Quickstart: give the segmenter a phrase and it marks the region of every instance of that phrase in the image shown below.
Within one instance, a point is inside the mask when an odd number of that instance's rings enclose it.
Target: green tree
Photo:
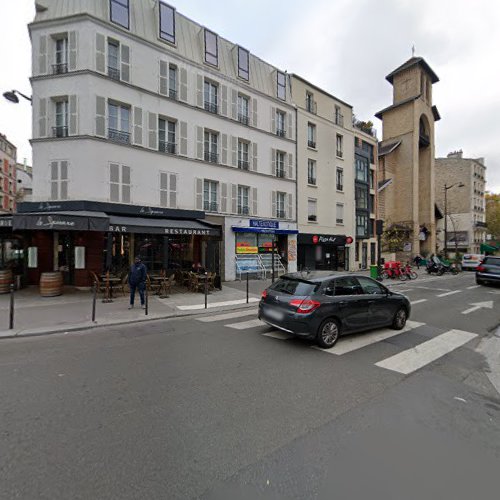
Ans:
[[[494,241],[500,241],[500,194],[496,193],[486,193],[485,197],[486,199],[486,222],[488,233],[491,234]]]

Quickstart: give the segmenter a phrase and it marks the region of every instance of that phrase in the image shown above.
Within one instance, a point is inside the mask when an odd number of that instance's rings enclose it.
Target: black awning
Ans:
[[[14,230],[44,230],[75,231],[100,231],[104,232],[108,231],[109,225],[109,218],[106,213],[98,212],[74,211],[72,212],[31,213],[14,214],[13,219],[12,226]]]
[[[119,233],[142,233],[172,235],[191,235],[214,236],[221,236],[221,226],[214,225],[196,220],[183,220],[154,218],[126,217],[110,215],[109,218],[109,231]]]

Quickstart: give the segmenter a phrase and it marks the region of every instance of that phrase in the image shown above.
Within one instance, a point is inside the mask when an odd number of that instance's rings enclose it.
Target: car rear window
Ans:
[[[274,291],[291,295],[303,296],[307,296],[313,294],[319,288],[319,284],[303,281],[295,279],[286,278],[282,278],[272,285],[270,289]]]
[[[498,257],[486,257],[483,262],[483,264],[494,265],[500,266],[500,258]]]

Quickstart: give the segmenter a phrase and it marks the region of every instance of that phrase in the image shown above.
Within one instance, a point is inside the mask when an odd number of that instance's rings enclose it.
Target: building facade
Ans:
[[[434,134],[435,122],[441,118],[432,100],[432,85],[440,80],[423,58],[414,56],[385,77],[393,87],[393,104],[375,114],[383,123],[383,139],[379,146],[379,208],[386,227],[400,231],[404,245],[399,249],[399,258],[408,259],[417,254],[427,255],[436,251],[436,213],[434,187],[435,182],[434,163],[434,153],[435,149]]]
[[[354,182],[354,139],[352,121],[352,106],[324,91],[297,75],[291,75],[292,98],[297,110],[297,142],[298,230],[298,269],[340,270],[354,269]]]
[[[16,165],[17,187],[16,198],[18,202],[28,201],[32,201],[32,190],[33,176],[32,167],[26,164],[26,158],[23,163],[17,163]]]
[[[17,203],[16,201],[17,183],[16,167],[17,155],[17,148],[9,141],[5,135],[0,134],[0,213],[11,213],[15,211]]]
[[[449,255],[460,253],[481,253],[481,247],[486,241],[486,221],[485,217],[486,167],[484,158],[463,158],[463,151],[457,151],[448,154],[446,158],[435,158],[435,194],[436,202],[447,221],[447,240],[446,247]],[[438,226],[438,249],[443,252],[445,245],[444,217]],[[445,203],[445,190],[446,192],[446,206]]]
[[[78,238],[72,231],[53,233],[54,246],[73,249],[85,240],[101,249],[105,259],[104,267],[124,268],[138,252],[151,270],[172,265],[184,267],[194,260],[220,273],[225,280],[235,279],[235,259],[238,254],[271,252],[274,240],[280,258],[290,271],[296,270],[296,169],[295,114],[288,75],[181,14],[164,2],[116,0],[67,1],[45,0],[37,3],[36,19],[30,25],[33,60],[33,203],[27,209],[43,206],[107,208],[110,230]],[[189,226],[200,222],[210,235],[191,233]],[[61,256],[65,267],[74,265],[73,255]],[[148,219],[123,221],[118,218],[123,215]],[[48,267],[62,268],[57,255]],[[174,233],[182,225],[183,234]]]

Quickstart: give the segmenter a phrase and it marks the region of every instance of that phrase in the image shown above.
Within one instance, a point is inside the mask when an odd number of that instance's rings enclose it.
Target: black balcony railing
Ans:
[[[109,128],[108,131],[108,138],[113,141],[128,144],[130,143],[130,133],[128,132],[118,130]]]
[[[238,206],[238,214],[243,215],[249,215],[249,207],[247,206]]]
[[[283,178],[285,178],[285,170],[283,169],[277,169],[276,172],[276,177]]]
[[[340,126],[343,127],[344,125],[344,119],[343,115],[339,113],[335,113],[335,124]]]
[[[277,129],[276,131],[276,135],[280,137],[285,137],[286,135],[286,134],[284,129]]]
[[[68,67],[67,63],[57,63],[52,65],[52,73],[55,74],[63,74],[68,72]]]
[[[276,213],[276,217],[282,219],[283,219],[287,216],[286,215],[284,210],[277,209]]]
[[[336,218],[336,223],[339,224],[343,224],[344,222],[345,221],[341,218]]]
[[[116,68],[108,66],[108,71],[107,73],[109,77],[116,80],[120,80],[120,70]]]
[[[176,154],[176,144],[171,142],[159,141],[159,151],[166,153],[172,154]]]
[[[247,160],[238,160],[238,167],[241,169],[245,170],[249,170],[249,161]]]
[[[218,154],[213,152],[205,151],[204,156],[205,161],[212,163],[218,163]]]
[[[481,221],[477,221],[473,224],[477,227],[486,228],[487,226],[485,222]]]
[[[216,103],[208,102],[210,101],[205,101],[204,105],[204,109],[209,112],[215,114],[219,113],[218,112],[218,108]]]
[[[336,151],[336,156],[340,158],[344,157],[343,156],[343,152],[339,150]]]
[[[218,206],[217,202],[214,202],[204,201],[204,210],[206,211],[213,212],[217,212],[218,210]]]
[[[308,221],[315,222],[317,221],[317,215],[311,215],[313,214],[309,215],[308,216]]]
[[[336,185],[336,189],[339,191],[343,191],[343,184],[341,184],[337,183]]]
[[[308,147],[316,149],[314,148],[316,148],[316,144],[315,141],[309,140],[308,141]]]
[[[306,100],[306,110],[311,113],[314,114],[318,113],[317,112],[317,105],[315,101],[310,100]]]
[[[171,99],[173,99],[177,100],[177,91],[178,90],[170,88],[172,89],[169,89],[169,94],[168,94]]]
[[[52,127],[52,136],[55,137],[59,138],[64,137],[68,137],[68,127],[66,126],[54,126],[56,127]]]
[[[238,113],[238,121],[243,124],[246,125],[250,124],[249,123],[249,119],[248,115],[242,114],[243,113]]]
[[[316,185],[316,177],[312,177],[310,175],[308,178],[308,184],[312,185]]]

